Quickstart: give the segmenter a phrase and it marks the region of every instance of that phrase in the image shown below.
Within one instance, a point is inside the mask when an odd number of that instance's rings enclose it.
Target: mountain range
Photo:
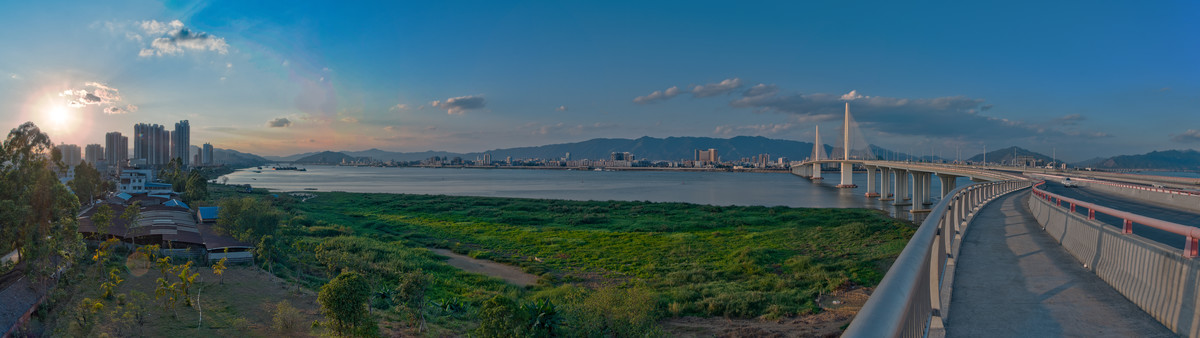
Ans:
[[[716,149],[720,158],[727,161],[753,157],[762,154],[769,154],[773,158],[786,157],[791,160],[802,160],[812,156],[813,143],[753,136],[739,136],[731,138],[687,137],[643,137],[635,139],[599,138],[580,142],[498,149],[481,152],[460,153],[440,151],[408,152],[394,152],[377,149],[358,151],[329,151],[304,153],[287,156],[266,156],[260,157],[243,153],[235,154],[250,159],[279,162],[316,163],[339,163],[343,158],[351,160],[365,157],[383,161],[417,161],[436,156],[446,158],[460,157],[466,160],[474,160],[488,153],[494,161],[502,161],[507,157],[522,158],[560,159],[570,153],[570,159],[608,159],[613,152],[631,152],[637,159],[674,161],[683,160],[692,160],[697,149]],[[1145,169],[1200,170],[1200,152],[1193,150],[1166,150],[1137,155],[1124,155],[1107,158],[1096,158],[1074,163],[1074,166],[1113,169]],[[1050,156],[1015,146],[987,152],[986,159],[989,163],[1011,162],[1014,157],[1031,157],[1047,163],[1056,160]],[[954,160],[931,155],[911,155],[872,145],[870,150],[879,159],[906,159],[927,161]],[[986,155],[981,153],[968,158],[972,162],[982,162]],[[826,154],[832,153],[835,149],[829,145],[824,145]]]

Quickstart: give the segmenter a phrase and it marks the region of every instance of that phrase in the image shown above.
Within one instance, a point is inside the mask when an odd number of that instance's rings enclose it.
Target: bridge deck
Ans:
[[[1113,336],[1170,337],[1177,336],[1125,298],[1093,273],[1087,270],[1044,231],[1027,209],[1024,202],[1029,195],[1027,191],[1007,195],[987,205],[973,221],[962,245],[954,276],[954,288],[951,298],[945,332],[947,337],[1005,336],[1016,337],[1039,336],[1065,336],[1088,337]]]

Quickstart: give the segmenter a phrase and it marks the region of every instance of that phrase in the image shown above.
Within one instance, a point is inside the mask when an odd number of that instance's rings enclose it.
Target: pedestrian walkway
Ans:
[[[1026,207],[1027,190],[1002,197],[987,205],[972,222],[962,245],[956,267],[946,327],[946,337],[1114,337],[1176,337],[1173,333],[1088,270],[1047,234]]]

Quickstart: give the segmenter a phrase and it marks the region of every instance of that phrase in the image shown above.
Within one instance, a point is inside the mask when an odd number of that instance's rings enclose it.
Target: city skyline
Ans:
[[[108,131],[131,135],[136,123],[164,124],[190,119],[193,142],[264,155],[287,155],[322,150],[471,151],[572,142],[602,137],[627,138],[680,136],[727,137],[746,135],[811,142],[813,126],[824,125],[828,136],[838,133],[841,106],[848,101],[868,142],[896,149],[997,149],[1013,145],[1035,150],[1054,149],[1067,160],[1172,149],[1191,149],[1200,144],[1200,126],[1195,126],[1200,50],[1192,44],[1200,29],[1188,16],[1198,6],[1190,3],[1142,4],[1039,5],[1037,11],[1013,5],[966,4],[916,5],[880,3],[853,6],[776,3],[739,4],[629,3],[528,5],[512,4],[351,4],[333,8],[305,3],[292,4],[199,2],[163,4],[135,1],[98,4],[5,3],[0,8],[17,15],[3,22],[15,47],[0,54],[6,125],[34,121],[58,143],[85,145],[103,142]]]

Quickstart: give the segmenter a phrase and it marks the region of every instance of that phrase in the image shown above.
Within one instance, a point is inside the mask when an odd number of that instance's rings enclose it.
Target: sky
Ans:
[[[836,144],[844,105],[848,102],[862,139],[885,148],[952,158],[1015,145],[1074,161],[1157,150],[1200,148],[1200,4],[1193,2],[930,2],[919,4],[889,2],[629,1],[354,1],[342,3],[291,1],[4,1],[0,7],[0,127],[33,121],[58,142],[77,144],[102,143],[105,132],[131,134],[135,123],[172,124],[189,119],[193,145],[204,144],[263,155],[283,155],[322,150],[473,151],[580,141],[595,138],[760,136],[812,142],[814,127],[821,126],[824,143]]]

